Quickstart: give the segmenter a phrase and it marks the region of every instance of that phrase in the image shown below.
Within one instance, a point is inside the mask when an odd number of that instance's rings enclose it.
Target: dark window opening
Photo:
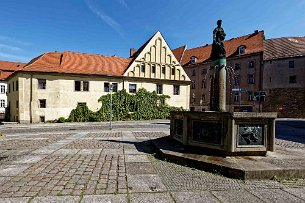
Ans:
[[[81,91],[81,81],[75,81],[75,91]]]
[[[157,94],[163,94],[163,85],[159,84],[156,85],[156,90]]]
[[[38,79],[38,89],[46,89],[46,79]]]
[[[253,74],[248,74],[248,84],[255,84],[255,79]]]
[[[162,65],[162,74],[165,74],[165,70],[166,70],[164,65],[163,67]]]
[[[180,86],[178,85],[174,85],[173,88],[173,94],[176,95],[180,95]]]
[[[289,68],[294,68],[294,61],[289,61]]]
[[[296,83],[296,75],[292,76],[289,76],[289,83]]]
[[[89,91],[89,81],[83,81],[83,91]]]
[[[152,73],[156,73],[156,66],[154,65],[152,65]]]
[[[174,75],[175,75],[175,68],[172,68],[171,70],[171,74]]]
[[[46,99],[40,99],[39,102],[39,107],[42,108],[46,108]]]
[[[145,64],[142,64],[141,67],[141,72],[145,73]]]
[[[135,84],[129,84],[129,93],[136,93],[137,85]]]

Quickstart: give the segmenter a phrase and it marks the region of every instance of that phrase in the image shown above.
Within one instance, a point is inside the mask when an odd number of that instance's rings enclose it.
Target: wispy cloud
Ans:
[[[4,44],[0,43],[0,50],[4,50],[3,49],[5,50],[16,51],[22,51],[22,49],[18,47]]]
[[[108,15],[105,12],[98,8],[89,1],[91,0],[85,0],[85,2],[87,6],[90,10],[92,12],[107,24],[114,30],[123,37],[123,34],[121,25],[116,21]],[[123,1],[125,0],[121,0],[119,1]]]
[[[8,54],[6,53],[0,52],[0,57],[3,58],[4,58],[11,61],[18,60],[18,61],[27,62],[29,61],[29,58],[24,56],[12,54]]]
[[[129,9],[129,8],[125,0],[116,0],[118,3],[127,9]]]
[[[17,45],[27,46],[31,45],[31,43],[17,39],[10,37],[2,35],[0,35],[0,41],[5,41],[6,43],[19,44]]]

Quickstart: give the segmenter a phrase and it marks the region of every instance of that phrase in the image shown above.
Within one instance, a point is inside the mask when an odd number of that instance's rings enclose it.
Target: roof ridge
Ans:
[[[92,56],[96,56],[107,57],[113,57],[125,59],[129,59],[129,56],[128,58],[119,56],[117,55],[112,55],[112,56],[100,54],[88,53],[79,52],[73,51],[64,51],[63,54],[68,53],[76,54],[80,54]]]

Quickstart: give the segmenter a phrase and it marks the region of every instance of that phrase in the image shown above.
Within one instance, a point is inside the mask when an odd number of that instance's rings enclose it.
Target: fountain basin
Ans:
[[[208,152],[215,152],[220,155],[228,156],[235,155],[266,155],[267,151],[274,151],[275,147],[275,120],[278,113],[270,112],[259,113],[255,112],[208,112],[180,111],[171,112],[171,117],[170,136],[190,149],[193,148],[203,153]]]

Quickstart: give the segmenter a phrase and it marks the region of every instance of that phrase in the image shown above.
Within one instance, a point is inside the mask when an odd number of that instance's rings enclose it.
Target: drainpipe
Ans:
[[[30,103],[29,107],[30,111],[30,123],[33,123],[33,119],[32,118],[33,114],[32,113],[32,109],[33,95],[33,74],[31,71],[30,75],[31,73],[30,84]]]

